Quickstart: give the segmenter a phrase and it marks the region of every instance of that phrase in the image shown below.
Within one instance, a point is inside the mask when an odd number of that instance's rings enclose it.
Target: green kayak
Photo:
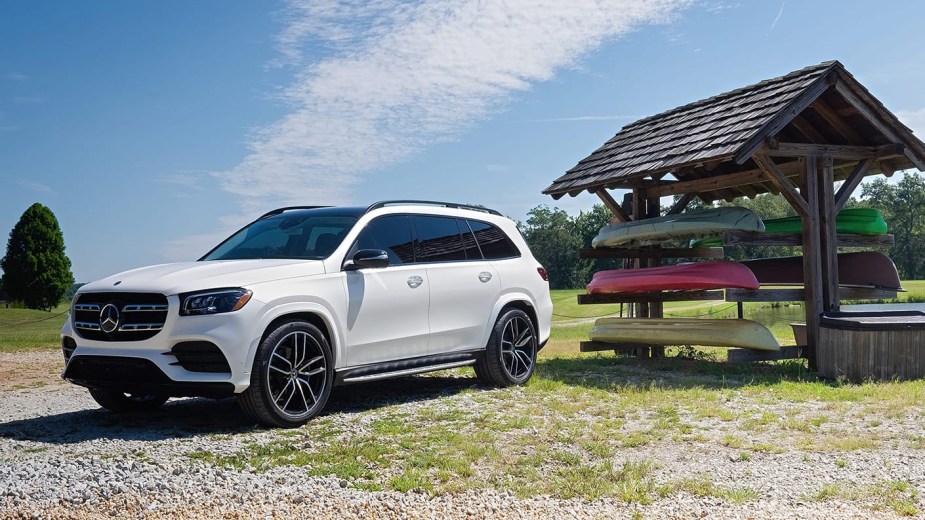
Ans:
[[[880,235],[887,233],[888,227],[881,214],[878,210],[871,208],[854,208],[841,210],[836,217],[836,233],[843,234]],[[765,233],[797,234],[801,232],[801,220],[799,216],[764,220]],[[691,247],[713,247],[722,245],[723,237],[711,237],[692,242]]]

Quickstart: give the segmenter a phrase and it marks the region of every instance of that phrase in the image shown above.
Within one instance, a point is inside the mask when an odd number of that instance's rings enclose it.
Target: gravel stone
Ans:
[[[925,451],[902,446],[833,453],[791,450],[780,453],[753,453],[747,462],[735,456],[738,451],[714,443],[689,441],[679,445],[668,440],[634,448],[633,458],[655,461],[655,482],[664,484],[690,475],[709,474],[717,486],[747,487],[758,492],[758,498],[741,504],[679,492],[647,504],[628,503],[615,498],[588,500],[543,497],[519,498],[509,491],[478,490],[436,495],[424,492],[365,491],[338,477],[308,477],[304,468],[281,466],[262,472],[214,466],[187,456],[190,452],[235,453],[252,443],[274,438],[281,432],[249,426],[233,400],[176,399],[148,416],[116,416],[99,409],[83,388],[57,382],[51,375],[44,387],[20,388],[10,385],[0,388],[0,519],[37,519],[121,517],[166,518],[275,518],[301,516],[325,519],[370,519],[494,518],[513,519],[560,518],[575,519],[644,517],[649,518],[898,518],[894,511],[877,507],[866,499],[851,501],[838,498],[824,501],[806,500],[807,493],[831,482],[866,484],[890,480],[910,482],[919,497],[925,496]],[[911,424],[920,424],[921,414],[913,414],[878,425],[881,431],[900,436]],[[59,353],[18,353],[17,363],[60,363]],[[433,398],[477,408],[471,396],[436,394]],[[339,413],[360,429],[367,420],[346,410]],[[728,404],[746,409],[750,403],[733,398]],[[705,421],[699,426],[723,429],[729,426]],[[382,408],[419,406],[398,401]],[[861,419],[855,435],[864,435]],[[0,363],[10,362],[11,355],[2,355]]]

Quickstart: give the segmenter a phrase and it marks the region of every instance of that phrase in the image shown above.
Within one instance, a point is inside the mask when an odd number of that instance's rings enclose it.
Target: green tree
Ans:
[[[526,223],[521,223],[521,230],[532,252],[548,271],[551,288],[556,289],[584,288],[595,271],[619,267],[617,261],[608,259],[591,260],[578,258],[577,251],[581,248],[590,246],[592,240],[604,225],[607,225],[613,216],[603,205],[594,205],[590,211],[580,213],[575,217],[571,217],[562,209],[540,205],[529,211]]]
[[[919,279],[925,276],[925,214],[922,210],[925,206],[925,180],[918,173],[906,173],[898,183],[892,184],[883,178],[878,178],[871,183],[862,185],[862,197],[873,207],[880,210],[890,227],[890,231],[894,236],[895,244],[890,250],[889,255],[896,264],[902,279]]]
[[[578,271],[579,260],[576,252],[581,246],[581,238],[576,234],[573,219],[563,210],[545,205],[539,205],[529,211],[527,220],[522,229],[524,237],[537,260],[547,269],[551,289],[562,289],[580,286]]]
[[[66,291],[74,281],[70,268],[72,264],[65,254],[65,248],[63,236],[57,220],[51,210],[39,203],[35,203],[25,211],[11,232],[8,241],[6,254],[0,262],[3,272],[0,285],[12,300],[22,301],[28,308],[49,310],[59,304]]]

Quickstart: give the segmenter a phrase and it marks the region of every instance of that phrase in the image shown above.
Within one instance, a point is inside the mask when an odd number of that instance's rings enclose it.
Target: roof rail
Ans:
[[[503,215],[495,210],[479,206],[447,202],[420,200],[387,200],[374,203],[367,208],[366,212],[381,208],[388,206],[407,205],[417,205],[436,206],[457,209],[463,209],[481,212],[501,216]]]
[[[329,207],[331,206],[291,206],[289,207],[285,207],[272,210],[260,216],[257,220],[261,220],[266,218],[280,214],[286,211],[302,209],[315,209]]]

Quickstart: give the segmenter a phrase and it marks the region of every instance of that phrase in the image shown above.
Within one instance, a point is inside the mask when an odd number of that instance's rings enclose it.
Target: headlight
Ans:
[[[252,291],[241,288],[219,289],[190,293],[180,294],[181,305],[180,310],[180,316],[207,315],[237,311],[249,301],[252,295]]]

